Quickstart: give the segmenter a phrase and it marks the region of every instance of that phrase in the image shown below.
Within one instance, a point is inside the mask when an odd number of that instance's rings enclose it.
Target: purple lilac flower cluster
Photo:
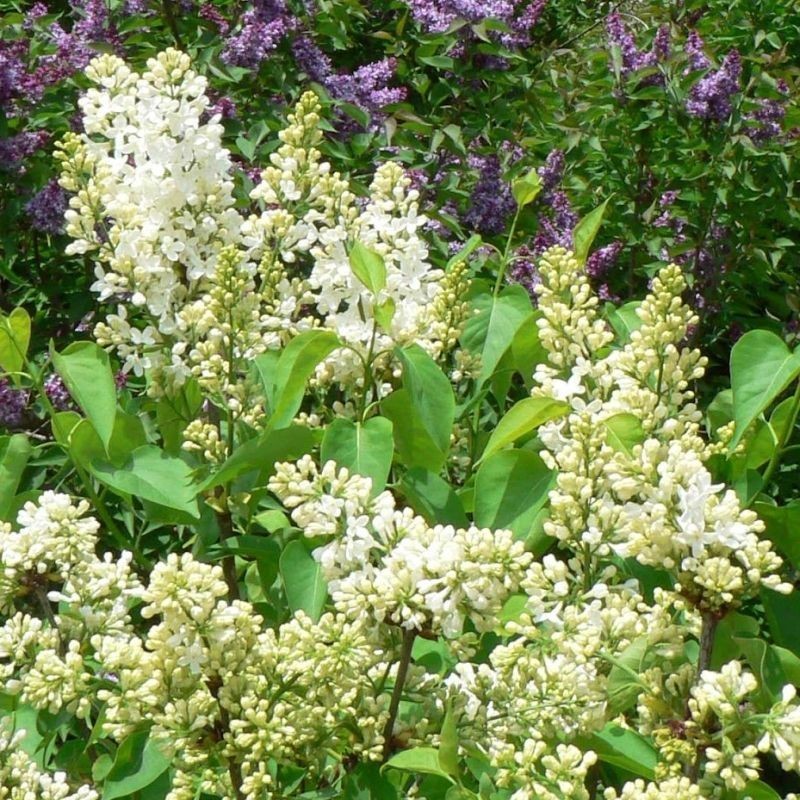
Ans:
[[[772,99],[757,99],[758,108],[745,116],[749,123],[745,128],[746,134],[757,144],[761,145],[780,136],[783,130],[782,124],[786,114],[786,106],[788,102],[789,88],[785,81],[779,80],[777,84],[777,90],[783,97]]]
[[[0,426],[11,429],[21,427],[24,417],[24,413],[29,401],[29,394],[27,390],[15,387],[7,378],[0,378]]]
[[[531,31],[541,16],[547,4],[546,0],[407,0],[414,19],[426,30],[431,33],[442,33],[461,19],[474,25],[490,20],[502,23],[507,30],[492,32],[500,43],[510,48],[527,47],[531,42]]]
[[[51,373],[45,380],[43,386],[45,394],[52,405],[57,411],[64,411],[70,409],[72,402],[70,395],[60,376],[56,373]]]
[[[499,155],[481,155],[473,154],[468,157],[468,165],[478,172],[478,180],[470,196],[464,221],[470,228],[484,235],[498,234],[504,231],[509,217],[516,207],[509,184],[503,178]]]
[[[228,38],[221,55],[223,61],[232,65],[254,69],[258,68],[270,52],[274,51],[285,37],[299,26],[299,20],[288,10],[285,0],[255,0],[252,6],[243,14],[241,28]]]
[[[25,208],[32,226],[40,232],[51,234],[58,234],[64,231],[64,215],[68,207],[68,199],[66,193],[59,185],[57,179],[52,179],[26,204]]]
[[[661,26],[656,33],[651,50],[646,52],[638,49],[632,34],[622,21],[622,16],[618,12],[614,12],[606,18],[606,30],[609,43],[619,48],[622,62],[621,69],[622,75],[626,76],[643,69],[654,67],[669,58],[671,48],[669,30],[668,26]],[[652,83],[663,83],[663,76],[657,75],[652,78]]]
[[[55,51],[38,57],[31,62],[30,42],[19,40],[5,42],[0,45],[0,102],[10,115],[17,115],[26,104],[39,102],[47,88],[56,84],[84,68],[95,54],[94,43],[105,43],[117,48],[120,43],[116,30],[110,19],[108,8],[104,0],[73,0],[72,9],[78,18],[68,33],[57,21],[52,23],[42,32],[46,41]],[[42,3],[35,3],[27,13],[25,26],[30,29],[47,13],[47,7]]]
[[[740,91],[741,59],[737,50],[731,50],[726,56],[720,68],[711,72],[700,79],[692,88],[686,103],[688,113],[701,119],[717,122],[724,122],[730,117],[732,110],[732,97]]]
[[[307,36],[300,36],[293,41],[292,49],[297,65],[312,80],[322,85],[334,99],[360,107],[369,113],[375,126],[382,118],[381,110],[386,106],[404,100],[407,94],[405,87],[389,87],[389,82],[394,78],[396,69],[396,60],[389,58],[363,65],[350,72],[335,70],[329,57]]]
[[[536,170],[542,182],[542,191],[538,200],[542,209],[539,218],[539,229],[533,243],[533,251],[537,256],[553,245],[560,245],[568,248],[572,248],[572,233],[578,219],[565,192],[559,188],[563,179],[565,164],[565,159],[563,151],[556,149],[549,153],[543,166]]]

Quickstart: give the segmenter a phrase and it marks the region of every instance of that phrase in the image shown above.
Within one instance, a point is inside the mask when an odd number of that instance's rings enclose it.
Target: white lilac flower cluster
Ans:
[[[314,775],[339,768],[326,754],[332,753],[370,759],[381,757],[388,702],[382,683],[392,673],[393,645],[383,626],[328,613],[315,623],[302,612],[276,630],[267,628],[250,603],[224,600],[228,590],[220,567],[198,562],[189,554],[174,554],[155,566],[145,585],[130,571],[131,554],[95,556],[97,522],[86,515],[87,502],[73,503],[68,496],[45,492],[37,504],[28,503],[19,514],[19,530],[0,529],[3,599],[0,633],[0,688],[29,706],[55,714],[67,710],[91,726],[100,721],[104,734],[119,742],[146,725],[151,738],[172,762],[174,777],[170,800],[189,800],[203,791],[233,797],[232,775],[237,775],[241,797],[256,800],[274,783],[275,762],[303,765]],[[59,800],[94,800],[98,795],[83,788],[72,796],[62,774],[42,775],[19,749],[19,738],[0,733],[0,798],[7,787],[22,787],[20,796]],[[145,624],[138,632],[130,611],[136,606]]]
[[[393,495],[387,490],[371,498],[371,479],[352,474],[329,460],[320,470],[308,455],[296,463],[279,463],[267,487],[291,510],[291,517],[308,538],[324,537],[330,540],[312,553],[321,564],[336,609],[353,620],[372,617],[376,621],[389,621],[410,630],[454,637],[462,635],[467,618],[479,632],[495,629],[498,615],[509,595],[516,591],[531,557],[509,530],[457,529],[451,525],[431,525],[409,508],[397,509]]]
[[[445,303],[435,301],[445,290],[442,271],[431,268],[421,230],[426,218],[418,213],[418,195],[399,166],[390,162],[378,168],[366,199],[357,199],[348,182],[321,159],[320,105],[310,92],[301,98],[251,197],[263,210],[249,218],[235,206],[233,164],[222,143],[223,129],[218,116],[211,116],[205,78],[193,71],[189,57],[172,49],[149,61],[147,70],[140,75],[109,54],[93,60],[86,73],[93,85],[81,100],[85,134],[68,134],[60,145],[61,185],[73,194],[66,217],[70,253],[87,254],[95,263],[96,280],[92,287],[102,302],[117,302],[117,309],[96,325],[95,338],[122,358],[124,369],[147,375],[151,394],[172,393],[193,375],[222,406],[238,414],[258,401],[247,374],[254,356],[281,345],[298,332],[318,325],[336,331],[345,347],[325,362],[317,379],[349,385],[364,382],[364,359],[381,352],[384,370],[393,346],[417,342],[437,357],[454,345],[460,307],[458,292]],[[357,241],[383,258],[386,284],[374,293],[353,274],[348,251]],[[250,410],[251,425],[260,413]]]
[[[72,791],[65,772],[48,773],[39,769],[34,761],[22,748],[25,731],[18,731],[13,734],[7,733],[0,725],[0,798],[28,800],[99,800],[101,794],[86,785]]]
[[[534,394],[571,402],[569,416],[547,424],[539,430],[546,461],[558,470],[557,486],[550,496],[550,518],[544,529],[568,548],[582,553],[588,570],[594,558],[633,557],[641,563],[671,570],[682,593],[700,608],[712,610],[735,605],[766,587],[783,593],[792,590],[778,575],[781,562],[769,543],[758,538],[764,527],[753,512],[742,507],[735,493],[714,482],[704,462],[719,448],[700,436],[700,416],[689,384],[703,374],[705,360],[698,351],[680,346],[696,317],[680,298],[685,284],[678,266],[665,267],[653,280],[651,292],[637,309],[639,324],[622,347],[609,348],[614,336],[598,314],[598,300],[591,294],[588,279],[573,256],[561,247],[546,251],[539,267],[543,282],[537,288],[542,316],[538,321],[541,340],[549,352],[549,363],[536,368]]]
[[[606,800],[712,798],[724,790],[738,791],[760,775],[760,753],[773,751],[787,770],[797,768],[797,714],[792,687],[785,687],[782,701],[763,714],[757,679],[734,660],[715,673],[687,658],[688,639],[712,636],[716,620],[764,587],[788,593],[778,574],[782,562],[757,534],[764,528],[753,512],[743,509],[734,493],[714,484],[704,461],[720,446],[703,440],[689,383],[701,375],[705,360],[695,351],[680,348],[694,316],[679,298],[685,285],[677,267],[666,268],[654,279],[651,293],[638,308],[639,326],[623,344],[613,349],[614,334],[598,314],[598,304],[576,259],[562,248],[553,248],[541,259],[540,336],[551,361],[536,368],[534,395],[569,401],[570,414],[539,429],[543,458],[558,472],[544,531],[555,537],[564,555],[549,554],[528,567],[521,584],[527,604],[505,630],[514,638],[495,647],[484,664],[459,663],[446,681],[461,717],[463,740],[487,755],[496,770],[496,785],[514,790],[513,800],[587,798],[585,776],[594,759],[585,737],[614,721],[653,738],[659,751],[655,782],[636,781],[604,790]],[[647,603],[636,580],[624,579],[626,557],[673,573],[674,590],[656,589]]]

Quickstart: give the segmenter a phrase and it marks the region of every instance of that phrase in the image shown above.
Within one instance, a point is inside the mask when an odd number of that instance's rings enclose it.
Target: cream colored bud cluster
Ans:
[[[588,359],[612,340],[613,336],[605,322],[598,318],[597,309],[599,301],[592,291],[588,278],[573,254],[562,247],[552,247],[544,253],[538,264],[538,270],[542,280],[535,288],[542,317],[537,320],[540,340],[547,350],[550,363],[561,370],[570,368],[578,358]]]
[[[379,622],[387,621],[415,631],[432,631],[453,638],[462,634],[467,617],[479,631],[493,630],[505,599],[517,589],[531,557],[508,530],[491,531],[473,526],[461,530],[449,525],[431,526],[409,508],[397,509],[392,494],[387,491],[371,498],[371,481],[328,462],[320,470],[308,455],[296,463],[279,463],[268,487],[291,511],[292,520],[310,537],[333,537],[331,541],[312,553],[321,564],[336,608],[351,619],[372,618]]]
[[[196,419],[190,422],[184,430],[182,449],[187,451],[200,453],[204,461],[211,465],[221,464],[227,456],[227,443],[221,438],[218,426],[200,419]]]
[[[496,769],[499,784],[522,791],[521,797],[536,797],[547,777],[543,755],[552,752],[558,743],[568,743],[575,759],[580,751],[575,750],[590,732],[600,730],[614,714],[609,704],[616,690],[609,679],[614,664],[631,659],[631,653],[638,653],[640,661],[664,663],[683,658],[685,628],[674,620],[680,600],[658,590],[654,604],[648,606],[631,585],[599,581],[588,591],[576,580],[569,566],[550,555],[539,565],[530,565],[522,587],[530,594],[527,610],[505,626],[505,631],[519,636],[492,649],[487,664],[459,663],[446,681],[453,709],[460,715],[461,738],[488,755]],[[581,792],[582,779],[569,790]],[[604,579],[615,579],[613,571],[607,569]],[[554,599],[544,599],[550,591]]]
[[[0,588],[2,594],[2,613],[7,617],[0,631],[0,672],[6,692],[16,695],[35,708],[55,713],[65,709],[82,719],[91,711],[90,686],[94,673],[85,661],[93,655],[93,637],[125,638],[131,627],[128,609],[139,595],[141,587],[131,568],[131,553],[123,553],[117,560],[107,553],[101,560],[95,554],[98,523],[93,518],[84,516],[89,509],[87,501],[73,502],[69,496],[47,491],[35,502],[27,502],[17,516],[18,531],[7,525],[0,529]],[[42,620],[25,612],[32,609],[45,616]]]
[[[267,628],[250,603],[226,600],[228,589],[220,567],[199,562],[188,553],[174,553],[155,565],[144,587],[130,572],[131,555],[94,557],[96,521],[82,518],[87,506],[49,492],[37,506],[29,502],[20,514],[21,532],[0,531],[5,583],[37,587],[33,598],[18,592],[6,602],[37,608],[43,619],[18,610],[0,626],[0,675],[3,690],[35,708],[55,714],[66,710],[79,718],[90,717],[103,704],[102,731],[119,744],[134,731],[147,729],[151,739],[171,761],[174,781],[170,797],[182,798],[202,792],[233,796],[228,762],[237,766],[246,800],[261,800],[264,788],[274,783],[273,759],[295,763],[322,777],[339,767],[330,757],[380,758],[389,700],[382,684],[397,656],[384,627],[327,613],[316,623],[302,613],[277,629]],[[0,733],[0,776],[7,763],[15,763],[13,778],[29,789],[21,770],[33,769],[19,752],[4,752],[12,744]],[[42,791],[30,796],[50,798],[48,780],[59,789],[53,800],[69,796],[62,779],[31,771],[30,785]],[[140,603],[140,617],[148,622],[141,633],[134,630],[128,608]],[[96,797],[81,790],[75,800]],[[417,675],[409,685],[426,685]],[[75,561],[76,547],[81,549],[81,560]]]
[[[0,798],[11,800],[99,800],[100,794],[90,787],[83,785],[76,789],[71,788],[66,773],[62,771],[51,773],[41,770],[23,748],[23,742],[26,732],[22,730],[10,733],[0,724]]]
[[[439,281],[440,289],[428,307],[428,325],[433,345],[431,355],[435,358],[455,348],[469,313],[469,304],[466,299],[470,283],[467,261],[459,261],[446,271]]]
[[[637,309],[640,325],[622,346],[607,349],[611,336],[602,339],[603,351],[589,343],[587,330],[597,323],[595,305],[587,293],[588,283],[576,261],[559,247],[545,253],[539,292],[541,341],[549,351],[552,368],[542,364],[536,369],[534,395],[570,402],[571,414],[541,427],[539,436],[546,448],[541,457],[559,472],[544,530],[570,549],[583,549],[584,558],[607,559],[612,553],[671,570],[686,596],[701,607],[715,609],[736,605],[765,587],[786,593],[791,587],[779,578],[781,562],[768,541],[758,538],[764,526],[750,510],[742,509],[735,493],[713,483],[704,463],[713,451],[699,434],[700,413],[690,386],[703,374],[706,361],[697,351],[680,347],[696,317],[680,298],[686,284],[677,265],[666,266],[653,280],[651,291]],[[585,313],[584,323],[570,321]]]
[[[218,117],[207,118],[206,80],[193,70],[188,55],[169,49],[148,62],[148,70],[138,75],[116,56],[105,55],[93,60],[86,73],[92,85],[80,102],[86,134],[67,134],[60,146],[61,184],[73,194],[67,214],[68,253],[91,253],[97,278],[92,287],[101,301],[115,301],[118,308],[95,326],[96,341],[119,354],[125,370],[147,375],[151,395],[175,394],[192,375],[220,408],[256,428],[264,412],[246,367],[263,350],[280,347],[299,332],[322,324],[336,332],[350,349],[341,349],[319,367],[318,379],[354,387],[365,384],[363,358],[369,353],[385,353],[370,368],[385,379],[393,377],[391,353],[394,346],[417,342],[439,359],[454,346],[464,302],[445,300],[433,309],[430,303],[442,292],[441,271],[432,268],[421,232],[426,219],[418,212],[419,198],[399,164],[379,166],[364,204],[358,204],[348,181],[322,160],[319,102],[311,92],[302,96],[251,197],[264,205],[262,212],[246,220],[234,206],[232,161],[222,142],[223,129]],[[386,283],[376,296],[356,278],[347,253],[356,239],[379,254],[386,264]],[[464,287],[463,266],[443,281],[447,297]],[[379,304],[383,310],[379,327],[373,310]]]
[[[654,782],[646,782],[641,779],[626,783],[623,787],[621,793],[612,788],[605,789],[604,800],[710,800],[710,796],[702,793],[700,787],[693,783],[687,777],[673,777],[662,781]]]

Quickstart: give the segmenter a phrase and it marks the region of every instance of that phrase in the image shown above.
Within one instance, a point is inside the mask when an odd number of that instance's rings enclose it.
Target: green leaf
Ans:
[[[393,756],[383,765],[382,769],[393,768],[407,772],[429,774],[438,776],[447,779],[450,783],[454,783],[452,778],[441,766],[439,760],[439,752],[436,748],[428,747],[415,747],[397,753]]]
[[[456,264],[466,260],[483,242],[482,237],[478,234],[473,234],[467,241],[464,246],[449,259],[446,265],[446,269],[448,270]]]
[[[546,500],[554,479],[554,474],[536,453],[525,450],[506,450],[495,454],[483,462],[477,473],[475,483],[474,518],[477,526],[494,529],[509,528],[519,535],[524,537],[539,510]]]
[[[461,336],[461,342],[465,349],[480,356],[482,367],[477,379],[478,388],[491,377],[502,357],[512,344],[518,331],[527,323],[533,325],[533,311],[529,295],[522,286],[512,285],[505,288],[496,298],[486,294],[478,295],[473,301],[473,307],[479,312],[468,318]]]
[[[446,452],[442,451],[426,430],[422,417],[412,403],[408,389],[401,389],[393,392],[381,400],[381,414],[392,422],[395,445],[400,462],[408,468],[421,467],[436,472],[440,470],[446,459]]]
[[[396,304],[393,298],[387,297],[381,302],[377,304],[373,307],[373,313],[376,321],[380,327],[385,332],[390,333],[393,319],[396,311]]]
[[[608,203],[610,198],[609,198],[579,221],[576,226],[573,233],[574,251],[575,256],[579,263],[585,263],[594,240],[602,224]]]
[[[755,502],[753,509],[766,524],[766,535],[789,561],[795,569],[800,569],[800,501],[794,500],[783,506],[777,506],[764,502]]]
[[[607,430],[607,442],[614,450],[631,455],[635,445],[640,444],[644,441],[645,433],[640,419],[632,413],[619,413],[604,420],[603,424]]]
[[[644,660],[648,650],[648,638],[644,636],[636,639],[615,658],[609,673],[607,686],[609,715],[615,716],[627,710],[635,702],[639,695],[645,688],[639,678],[640,673],[644,670]]]
[[[800,593],[794,592],[788,595],[784,595],[764,588],[760,594],[770,632],[776,644],[788,649],[796,655],[800,655],[800,626],[797,625],[797,621],[800,617]]]
[[[570,408],[568,403],[544,397],[529,397],[518,402],[502,417],[492,433],[482,455],[481,460],[488,458],[495,453],[546,422],[561,416]]]
[[[316,329],[301,333],[290,341],[282,353],[275,367],[275,395],[269,425],[271,429],[282,428],[290,424],[298,412],[304,396],[307,382],[319,363],[342,344],[337,335],[331,331]]]
[[[455,400],[450,382],[432,358],[417,344],[395,350],[403,365],[403,383],[412,404],[426,432],[439,450],[444,454],[448,453],[455,411]]]
[[[635,311],[641,306],[641,301],[631,301],[621,306],[613,308],[608,312],[607,317],[616,334],[618,344],[624,344],[630,341],[631,333],[641,327],[642,321]]]
[[[368,477],[372,480],[372,495],[376,495],[384,489],[393,458],[394,447],[391,421],[382,417],[372,417],[364,423],[356,422],[343,418],[335,419],[327,428],[321,446],[321,459],[322,463],[332,460],[352,473]]]
[[[8,373],[19,373],[24,365],[25,359],[30,341],[31,329],[30,317],[25,309],[19,307],[12,310],[8,316],[0,315],[0,369]]]
[[[76,342],[67,347],[62,353],[52,352],[53,364],[71,395],[88,419],[107,451],[114,429],[117,400],[116,388],[107,353],[93,342]]]
[[[147,445],[135,449],[123,467],[116,467],[111,464],[95,461],[92,466],[92,472],[96,478],[122,496],[131,496],[183,512],[198,520],[200,516],[196,498],[199,488],[193,481],[191,468],[179,458],[170,456],[154,445]]]
[[[750,781],[741,791],[735,795],[737,800],[782,800],[782,796],[767,784],[761,781]]]
[[[448,702],[440,736],[439,755],[439,764],[443,771],[452,776],[457,777],[459,773],[458,752],[458,733],[455,718],[452,707],[452,703]]]
[[[383,257],[367,247],[357,239],[348,250],[348,255],[352,271],[361,283],[365,286],[376,296],[386,287],[386,266]]]
[[[655,769],[658,759],[658,752],[651,742],[632,730],[624,728],[615,723],[609,723],[599,732],[594,734],[589,741],[590,746],[597,754],[600,761],[619,767],[635,774],[651,780],[655,777]]]
[[[280,556],[279,566],[288,604],[292,612],[303,610],[315,621],[319,620],[327,595],[327,586],[322,576],[321,566],[312,556],[301,541],[295,540],[287,544]]]
[[[529,204],[534,201],[541,191],[542,187],[541,179],[536,169],[531,169],[526,175],[513,182],[512,187],[512,194],[519,208],[521,208]]]
[[[168,769],[170,762],[149,738],[147,731],[138,731],[129,735],[118,748],[113,765],[105,780],[102,800],[113,800],[131,795],[144,789],[153,783]]]
[[[729,452],[733,451],[751,424],[757,416],[767,409],[800,373],[800,355],[791,352],[783,341],[774,333],[764,330],[746,332],[733,346],[730,358],[731,381],[735,427],[734,435],[729,445]]]
[[[460,499],[452,487],[439,476],[421,467],[416,467],[407,471],[401,480],[399,488],[409,505],[418,513],[424,517],[429,524],[450,524],[460,527],[468,527],[468,520]]]
[[[292,425],[276,430],[267,429],[256,438],[248,441],[236,447],[232,455],[211,475],[198,487],[198,492],[204,492],[216,486],[231,482],[241,475],[251,471],[258,471],[262,479],[272,474],[276,462],[294,460],[311,451],[315,446],[314,434],[308,427],[301,425]]]
[[[11,522],[8,515],[15,506],[14,500],[21,479],[31,454],[32,449],[28,438],[23,434],[0,437],[0,520]]]

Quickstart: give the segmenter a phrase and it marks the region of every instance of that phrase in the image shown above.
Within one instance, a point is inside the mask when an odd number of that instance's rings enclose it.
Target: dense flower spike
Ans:
[[[420,232],[426,218],[418,213],[418,195],[399,166],[388,162],[377,169],[366,205],[358,206],[347,182],[320,157],[319,104],[313,93],[302,97],[252,198],[264,204],[264,212],[245,220],[233,203],[232,161],[221,143],[222,128],[216,116],[204,121],[209,107],[205,79],[193,72],[188,57],[171,49],[149,63],[149,71],[139,76],[113,55],[94,60],[87,73],[96,86],[81,101],[86,135],[69,134],[61,144],[62,186],[73,194],[67,214],[67,231],[74,239],[69,252],[90,254],[97,264],[94,288],[102,301],[117,301],[117,310],[94,328],[99,344],[114,349],[123,360],[125,370],[147,375],[150,394],[173,394],[192,376],[234,417],[256,426],[261,412],[260,390],[247,374],[254,356],[281,345],[298,332],[320,325],[333,329],[351,349],[339,351],[320,369],[319,380],[353,385],[364,382],[362,358],[371,352],[390,351],[393,345],[416,342],[439,356],[455,344],[453,309],[441,308],[441,321],[431,315],[430,304],[442,290],[440,272],[431,268]],[[347,251],[356,240],[379,253],[387,267],[386,285],[376,298],[354,275]],[[372,309],[391,304],[391,322],[379,326]]]
[[[494,629],[503,602],[518,586],[530,557],[508,531],[490,531],[471,527],[465,531],[442,525],[432,527],[409,509],[397,509],[389,491],[370,499],[371,480],[350,474],[329,461],[319,470],[309,456],[295,464],[280,464],[268,487],[292,510],[292,517],[308,537],[334,537],[330,543],[314,551],[314,556],[322,565],[336,608],[354,621],[372,616],[378,621],[387,620],[414,631],[440,632],[451,638],[461,635],[467,617],[478,631]]]

